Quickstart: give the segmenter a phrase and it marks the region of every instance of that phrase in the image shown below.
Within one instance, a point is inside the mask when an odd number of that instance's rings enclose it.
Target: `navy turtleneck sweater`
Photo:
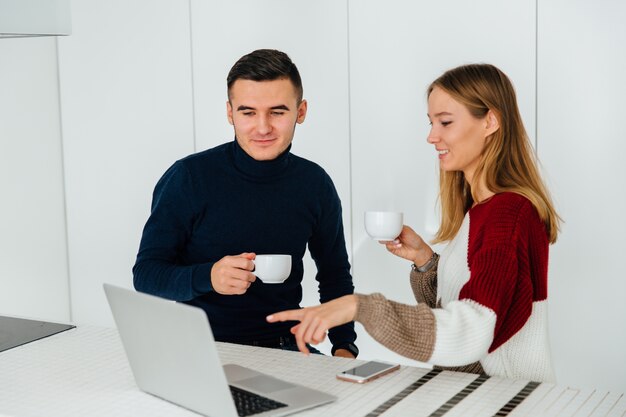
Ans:
[[[268,324],[264,317],[273,312],[298,308],[302,298],[303,258],[307,245],[317,267],[320,301],[324,302],[354,292],[345,245],[340,201],[332,181],[325,171],[316,164],[292,154],[288,150],[272,161],[256,161],[243,151],[236,140],[208,150],[191,155],[173,164],[158,182],[154,190],[151,214],[144,229],[136,262],[133,271],[135,288],[140,291],[200,307],[206,311],[216,340],[232,342],[264,339],[287,335],[294,322]],[[291,254],[293,271],[283,284],[264,284],[257,279],[244,295],[222,295],[212,290],[210,276],[213,264],[228,255],[236,255],[244,252],[253,252],[257,254]],[[353,341],[357,338],[352,323],[329,330],[329,338],[335,347]]]

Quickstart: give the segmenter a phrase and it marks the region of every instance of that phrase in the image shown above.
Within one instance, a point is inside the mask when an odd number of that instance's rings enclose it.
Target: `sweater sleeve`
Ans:
[[[476,361],[486,353],[491,340],[495,318],[492,312],[474,303],[453,302],[444,309],[437,303],[437,266],[426,272],[411,271],[410,280],[413,291],[418,304],[414,306],[407,305],[388,300],[381,294],[364,295],[358,294],[358,306],[356,320],[362,323],[368,333],[376,340],[395,352],[412,359],[437,365],[454,367],[463,366]],[[472,366],[471,371],[480,372],[480,365]]]
[[[410,283],[415,297],[418,303],[424,303],[431,308],[435,308],[437,303],[437,274],[438,258],[435,264],[428,272],[420,272],[412,269],[410,273]]]
[[[314,231],[308,243],[309,250],[317,268],[316,280],[319,284],[320,303],[323,303],[345,295],[353,294],[354,290],[346,248],[343,226],[341,202],[330,177],[324,172],[323,192],[320,198],[320,214]],[[354,323],[351,322],[329,330],[329,338],[334,347],[339,347],[347,343],[353,343],[356,339],[356,334],[354,330]]]
[[[196,216],[191,196],[193,183],[185,166],[179,161],[169,168],[157,184],[154,191],[151,213],[144,228],[139,250],[133,270],[134,287],[139,291],[178,301],[189,300],[202,293],[210,291],[210,273],[213,263],[194,265],[183,265],[179,263],[180,256],[192,232],[194,220]]]
[[[358,306],[355,320],[362,323],[368,333],[377,341],[393,351],[409,358],[423,362],[427,362],[431,357],[435,343],[436,325],[433,311],[425,303],[420,303],[415,306],[411,306],[388,300],[381,294],[376,293],[369,295],[357,294],[358,300]]]

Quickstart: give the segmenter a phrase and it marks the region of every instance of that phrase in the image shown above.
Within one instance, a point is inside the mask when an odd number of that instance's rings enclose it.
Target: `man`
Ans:
[[[133,274],[137,290],[200,307],[206,311],[216,339],[220,341],[292,350],[298,349],[290,329],[295,323],[268,324],[265,317],[272,312],[297,308],[302,298],[303,256],[307,246],[317,267],[316,279],[319,283],[320,303],[354,292],[344,240],[340,201],[331,179],[318,165],[290,153],[295,127],[305,120],[307,106],[298,69],[286,54],[275,50],[258,50],[240,58],[230,70],[227,80],[228,94],[227,117],[235,132],[235,141],[180,159],[164,174],[155,187],[151,214],[145,226]],[[292,258],[292,272],[283,284],[264,284],[254,276],[253,260],[257,254],[289,254]],[[330,330],[329,335],[335,356],[356,357],[354,324],[349,324]]]

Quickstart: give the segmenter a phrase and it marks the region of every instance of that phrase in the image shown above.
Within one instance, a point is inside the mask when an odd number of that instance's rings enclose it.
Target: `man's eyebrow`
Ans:
[[[269,109],[273,110],[282,110],[289,111],[290,109],[285,105],[284,104],[280,105],[274,106]],[[248,106],[243,105],[239,105],[241,106],[238,106],[237,111],[241,111],[256,110],[256,108]]]

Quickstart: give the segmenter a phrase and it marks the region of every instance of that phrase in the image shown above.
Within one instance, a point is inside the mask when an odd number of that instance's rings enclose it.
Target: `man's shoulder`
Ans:
[[[292,153],[291,154],[292,162],[295,167],[313,175],[317,175],[330,178],[327,173],[323,167],[317,163],[313,161],[297,155]]]
[[[196,152],[188,155],[180,160],[182,162],[187,162],[194,163],[198,161],[204,162],[208,159],[217,158],[221,158],[227,151],[232,144],[233,143],[227,142],[208,149]]]
[[[216,163],[220,163],[221,161],[225,161],[225,157],[231,144],[229,143],[225,143],[211,148],[190,154],[178,160],[174,164],[174,166],[183,166],[192,171],[197,168],[204,170],[207,167],[212,166]]]

